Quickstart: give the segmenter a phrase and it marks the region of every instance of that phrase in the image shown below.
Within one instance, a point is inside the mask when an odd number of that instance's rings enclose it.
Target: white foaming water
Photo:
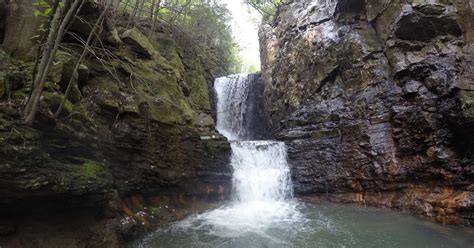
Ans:
[[[290,224],[300,222],[301,217],[296,204],[292,199],[292,187],[289,167],[287,163],[286,145],[282,142],[272,141],[239,141],[244,131],[243,122],[246,109],[245,104],[250,90],[247,75],[235,75],[217,79],[215,83],[215,90],[217,94],[217,129],[231,141],[232,153],[231,163],[233,170],[233,180],[232,201],[226,206],[186,219],[176,226],[185,229],[191,228],[201,230],[206,230],[214,235],[225,237],[236,237],[251,232],[264,237],[267,229],[284,227],[289,228]]]
[[[215,81],[214,88],[217,95],[217,118],[216,129],[222,134],[230,140],[237,140],[242,136],[244,131],[243,125],[244,115],[246,109],[244,105],[247,99],[249,92],[249,84],[247,74],[238,74],[226,77],[218,78]]]
[[[233,200],[240,203],[245,203],[255,201],[283,201],[289,198],[292,192],[291,187],[290,173],[288,165],[286,161],[286,148],[283,142],[267,141],[234,141],[232,144],[232,166],[234,170],[233,175],[233,185],[234,189]]]
[[[291,183],[288,165],[286,161],[286,148],[283,142],[267,141],[232,141],[232,167],[234,168],[232,202],[228,205],[212,211],[194,217],[180,223],[180,227],[185,228],[191,227],[200,229],[204,228],[216,235],[223,237],[235,237],[250,232],[264,234],[267,228],[282,227],[289,228],[290,224],[299,222],[302,218],[296,208],[296,203],[292,201]]]

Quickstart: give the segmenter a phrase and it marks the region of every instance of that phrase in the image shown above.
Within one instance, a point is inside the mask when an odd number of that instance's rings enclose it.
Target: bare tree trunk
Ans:
[[[151,39],[153,35],[156,25],[157,21],[158,23],[158,18],[161,2],[161,0],[158,0],[157,4],[155,0],[153,2],[151,17],[152,22],[152,26],[149,33],[148,38]]]
[[[39,33],[38,30],[43,17],[38,17],[33,14],[37,7],[32,5],[33,0],[7,0],[5,6],[5,11],[4,16],[0,17],[5,26],[4,27],[4,33],[2,47],[16,56],[27,56],[31,52],[31,48],[35,46],[36,40],[31,38]]]
[[[141,0],[136,0],[134,8],[131,15],[130,14],[129,20],[127,24],[127,27],[129,27],[133,20],[134,21],[135,21],[135,17],[137,13],[139,7],[140,1]]]
[[[121,1],[120,0],[116,0],[116,4],[115,5],[113,13],[114,11],[114,16],[115,14],[116,13],[117,13],[119,9]]]
[[[143,0],[141,3],[137,17],[138,17],[138,19],[142,18],[142,15],[144,11],[145,5],[146,0]]]
[[[126,12],[127,12],[127,8],[129,7],[130,3],[131,0],[127,0],[124,5],[123,11]]]
[[[153,20],[155,8],[156,2],[156,0],[152,0],[152,2],[150,14],[150,19]]]
[[[31,125],[34,121],[37,111],[39,102],[46,78],[54,59],[54,57],[64,34],[66,32],[66,28],[68,24],[75,14],[81,0],[74,0],[74,2],[66,14],[62,21],[60,21],[60,17],[65,9],[67,5],[67,1],[58,13],[49,37],[48,40],[48,49],[46,49],[40,65],[37,77],[36,77],[33,85],[34,89],[28,101],[27,105],[25,109],[25,122]]]
[[[37,72],[43,48],[48,38],[48,34],[50,33],[51,26],[58,9],[60,0],[55,0],[51,11],[49,15],[48,20],[46,24],[46,28],[43,34],[37,50],[37,55],[35,61],[34,67],[32,73],[32,80],[34,83]],[[29,96],[31,96],[32,91],[34,87],[34,85],[32,85],[30,91]]]
[[[171,23],[175,22],[184,11],[188,12],[188,8],[190,8],[191,2],[192,1],[188,0],[186,2],[181,8],[172,18],[170,21]]]
[[[77,78],[78,70],[82,61],[86,56],[88,53],[95,34],[101,25],[108,10],[112,5],[112,0],[104,9],[99,17],[95,23],[95,24],[89,35],[85,45],[82,53],[79,59],[76,64],[71,77],[68,83],[68,85],[64,95],[64,97],[54,116],[57,118],[60,115],[69,94],[72,88],[73,83],[75,78]]]

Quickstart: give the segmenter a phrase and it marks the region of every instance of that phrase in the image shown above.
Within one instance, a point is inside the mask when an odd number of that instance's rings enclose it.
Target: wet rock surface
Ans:
[[[428,3],[417,1],[337,1],[304,1],[294,0],[280,7],[273,24],[263,26],[260,33],[262,60],[262,76],[265,83],[265,103],[271,132],[278,140],[286,140],[296,193],[306,195],[326,195],[335,200],[357,202],[403,209],[446,223],[474,225],[474,204],[472,200],[474,177],[473,137],[474,120],[472,112],[474,79],[473,28],[473,11],[469,1],[432,1]]]

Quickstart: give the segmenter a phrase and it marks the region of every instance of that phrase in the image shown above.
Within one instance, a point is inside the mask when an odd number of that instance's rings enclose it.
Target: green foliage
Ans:
[[[247,69],[249,73],[255,73],[259,70],[257,66],[258,65],[252,64],[249,66],[248,65],[248,69]]]
[[[52,6],[47,2],[44,0],[38,0],[32,4],[34,5],[32,6],[36,6],[37,8],[38,9],[34,10],[34,15],[38,17],[48,17],[50,14],[52,10]]]
[[[168,2],[162,7],[170,10],[162,18],[173,23],[179,27],[183,31],[190,36],[191,44],[198,46],[200,50],[200,54],[214,55],[209,57],[217,57],[220,65],[226,68],[227,72],[238,72],[240,69],[240,63],[238,53],[239,49],[238,45],[234,42],[229,24],[231,17],[230,11],[224,5],[214,1],[182,0],[174,2]]]
[[[32,5],[36,7],[36,8],[33,12],[34,16],[39,17],[45,18],[45,20],[52,15],[53,7],[50,3],[44,0],[38,0],[32,4]],[[41,23],[39,27],[38,28],[39,33],[43,33],[47,32],[46,28],[45,27],[45,23]],[[32,37],[30,38],[33,39],[37,39],[41,36],[39,34]],[[62,1],[60,1],[58,6],[62,6]]]
[[[139,6],[143,3],[144,8],[141,12],[141,17],[145,17],[156,16],[165,23],[169,24],[176,32],[175,37],[182,47],[187,51],[191,50],[201,56],[206,64],[215,64],[219,67],[222,67],[224,71],[216,73],[221,74],[239,72],[241,63],[238,55],[239,49],[232,36],[232,32],[229,24],[231,17],[230,11],[225,6],[218,1],[202,0],[155,0],[146,0],[144,2],[133,0],[126,5],[126,11],[133,13],[135,6]],[[154,3],[160,2],[159,8],[153,6]],[[209,61],[208,58],[217,58],[217,61]]]
[[[263,16],[264,20],[272,20],[276,12],[278,6],[286,1],[284,0],[245,0],[246,5],[247,4],[258,11]]]

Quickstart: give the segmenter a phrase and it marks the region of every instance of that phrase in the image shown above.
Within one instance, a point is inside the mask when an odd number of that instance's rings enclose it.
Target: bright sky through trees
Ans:
[[[261,21],[261,17],[258,12],[243,3],[243,0],[219,0],[223,3],[227,4],[228,9],[231,11],[233,20],[231,24],[234,37],[241,49],[240,53],[244,67],[242,72],[252,72],[260,69],[260,61],[258,37],[258,25]]]

